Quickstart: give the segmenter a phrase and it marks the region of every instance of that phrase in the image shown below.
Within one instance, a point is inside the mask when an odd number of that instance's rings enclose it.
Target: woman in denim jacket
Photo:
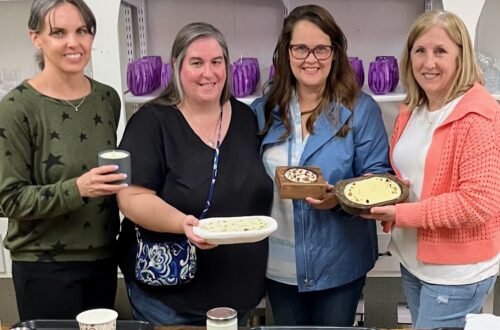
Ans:
[[[279,222],[279,229],[270,239],[270,252],[267,271],[267,288],[275,322],[279,325],[314,325],[353,326],[356,308],[364,285],[367,272],[373,267],[377,257],[377,238],[375,224],[344,212],[338,206],[332,192],[333,185],[340,180],[370,173],[389,172],[387,138],[379,107],[372,98],[359,90],[346,53],[347,43],[344,35],[331,16],[324,8],[314,5],[306,5],[294,9],[285,20],[274,54],[275,77],[267,94],[253,103],[252,107],[257,113],[260,128],[264,134],[261,151],[268,175],[274,178],[275,168],[280,165],[301,166],[318,166],[329,185],[324,199],[284,200],[274,193],[272,216]]]

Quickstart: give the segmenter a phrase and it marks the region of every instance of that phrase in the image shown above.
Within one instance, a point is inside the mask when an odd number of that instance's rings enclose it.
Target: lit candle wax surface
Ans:
[[[114,150],[110,151],[105,151],[99,154],[100,156],[101,157],[107,159],[120,159],[124,158],[129,157],[130,154],[127,152],[119,150]]]

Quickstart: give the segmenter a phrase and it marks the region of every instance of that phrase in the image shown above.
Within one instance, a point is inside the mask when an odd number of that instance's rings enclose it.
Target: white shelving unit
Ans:
[[[416,17],[426,9],[449,7],[464,18],[472,35],[476,32],[478,16],[485,1],[448,0],[374,0],[370,1],[326,0],[321,1],[293,0],[272,1],[260,0],[185,0],[181,2],[174,0],[109,0],[105,2],[97,0],[86,0],[96,13],[98,22],[105,22],[105,28],[101,24],[96,38],[93,59],[94,74],[96,79],[105,81],[123,92],[123,103],[138,105],[151,100],[160,94],[160,89],[146,96],[135,96],[128,92],[125,83],[126,63],[139,56],[134,55],[160,55],[166,63],[169,59],[169,51],[176,33],[182,26],[191,21],[206,21],[214,24],[224,33],[229,45],[232,61],[241,56],[254,56],[258,58],[261,70],[261,84],[265,81],[271,64],[272,52],[281,27],[283,15],[299,5],[307,3],[317,3],[330,10],[346,34],[349,41],[349,54],[363,59],[366,73],[370,61],[377,55],[385,54],[399,56],[409,27]],[[398,108],[397,104],[405,98],[405,94],[400,86],[396,92],[385,95],[372,95],[365,82],[364,89],[381,105],[388,132],[392,131],[392,123]],[[101,44],[105,50],[117,44],[121,44],[121,50],[126,49],[125,55],[120,56],[99,50]],[[262,93],[259,88],[255,95],[240,99],[245,103],[249,104]],[[102,7],[112,7],[119,10],[102,10]],[[125,125],[120,125],[119,132],[120,137]],[[120,72],[120,74],[108,74],[111,70]],[[97,68],[106,62],[104,70]],[[124,118],[130,116],[130,108]],[[500,100],[500,95],[493,96]],[[140,45],[140,53],[136,48]],[[111,13],[113,19],[109,19]]]

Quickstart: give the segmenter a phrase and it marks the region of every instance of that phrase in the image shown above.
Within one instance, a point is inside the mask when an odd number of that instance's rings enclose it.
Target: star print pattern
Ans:
[[[53,251],[57,254],[61,252],[65,249],[66,245],[67,244],[63,244],[59,241],[56,242],[56,243],[52,245]]]
[[[103,124],[102,118],[97,114],[96,114],[93,119],[95,124],[96,127],[99,123]]]
[[[52,251],[44,251],[40,253],[36,253],[35,256],[37,257],[37,261],[40,262],[52,262],[56,261],[54,257],[55,257],[55,253]]]
[[[107,209],[111,206],[107,198],[106,198],[99,204],[98,205],[99,209],[98,213],[100,214],[101,213]]]
[[[29,89],[26,87],[23,84],[19,85],[14,89],[20,92],[19,93],[23,94],[24,90],[25,90]]]
[[[66,119],[71,119],[71,118],[68,113],[64,112],[63,112],[61,116],[62,118],[63,123]]]
[[[60,140],[60,136],[56,131],[52,131],[50,134],[50,138],[51,140],[54,139]]]
[[[42,196],[47,200],[48,200],[55,196],[50,189],[46,188],[48,189],[44,189],[41,193]]]
[[[46,170],[45,168],[46,173],[52,166],[60,165],[64,165],[64,163],[60,161],[60,157],[61,159],[62,155],[57,155],[59,156],[54,155],[51,153],[49,153],[48,159],[42,162],[42,163],[46,164]]]
[[[25,85],[19,85],[0,102],[0,158],[7,159],[11,169],[0,168],[0,192],[4,191],[6,178],[20,177],[22,183],[14,182],[15,192],[8,196],[10,206],[22,210],[21,214],[35,221],[12,221],[13,225],[9,225],[9,240],[24,240],[23,245],[26,249],[22,253],[26,261],[67,261],[77,255],[76,259],[83,258],[109,245],[115,239],[119,226],[119,219],[115,197],[92,199],[79,197],[77,189],[70,181],[95,166],[97,153],[116,145],[116,134],[115,129],[121,107],[118,95],[107,86],[92,81],[93,91],[85,101],[86,107],[78,112],[68,111],[68,107],[54,99],[39,95]],[[26,182],[30,182],[36,187],[27,189]],[[71,240],[66,234],[73,231]],[[81,248],[89,246],[91,251]],[[39,214],[48,214],[41,218]],[[70,207],[72,211],[66,211]]]

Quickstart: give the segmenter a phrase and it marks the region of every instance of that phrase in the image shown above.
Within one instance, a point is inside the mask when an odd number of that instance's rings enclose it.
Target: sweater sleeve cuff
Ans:
[[[84,202],[80,195],[76,182],[77,178],[73,178],[62,183],[62,190],[66,207],[71,211],[79,208],[83,206]]]
[[[406,203],[396,204],[396,227],[401,227],[422,228],[422,221],[423,213],[421,209],[422,204],[417,202],[418,203]]]

